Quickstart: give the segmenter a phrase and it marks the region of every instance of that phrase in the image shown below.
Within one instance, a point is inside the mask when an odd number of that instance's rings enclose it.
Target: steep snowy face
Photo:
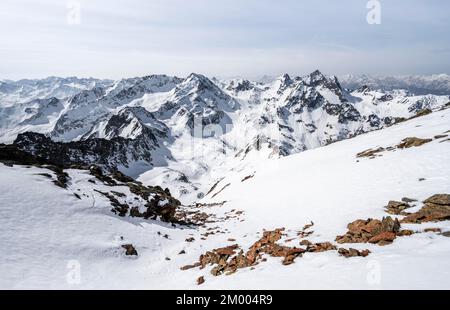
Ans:
[[[188,128],[192,132],[198,120],[198,126],[219,125],[225,130],[226,125],[232,123],[228,113],[235,111],[238,107],[238,103],[215,84],[205,76],[192,73],[183,82],[178,85],[169,93],[161,104],[155,107],[154,112],[157,117],[168,122],[174,131],[180,134]]]
[[[305,76],[292,77],[285,74],[266,83],[237,79],[222,81],[194,73],[183,79],[161,75],[155,75],[120,80],[109,86],[101,86],[83,90],[66,99],[51,98],[35,100],[10,106],[0,106],[0,141],[11,143],[20,133],[31,131],[47,135],[51,140],[43,140],[41,136],[21,136],[21,140],[29,142],[28,150],[35,149],[40,142],[77,142],[72,153],[80,162],[84,150],[93,147],[103,154],[100,160],[107,167],[119,166],[146,183],[157,183],[169,188],[183,199],[192,201],[205,194],[212,185],[230,171],[251,167],[260,158],[286,156],[325,145],[388,126],[416,115],[439,109],[450,101],[449,96],[416,96],[405,90],[381,91],[364,85],[352,91],[343,88],[337,78],[328,76],[317,70]],[[91,154],[88,162],[97,157]],[[63,149],[66,145],[54,145]]]
[[[253,112],[245,113],[244,119],[251,122],[251,128],[258,128],[251,137],[253,141],[267,141],[275,153],[283,156],[327,144],[327,143],[349,137],[361,126],[362,118],[359,112],[349,100],[352,99],[350,94],[344,91],[335,77],[327,77],[318,70],[307,76],[292,78],[286,74],[268,84],[258,85],[240,92],[233,90],[238,98],[247,102],[247,107],[258,112],[255,116]]]
[[[408,118],[423,110],[434,109],[443,105],[450,101],[448,96],[411,96],[408,92],[402,91],[381,92],[373,91],[367,87],[350,92],[342,88],[336,77],[328,77],[317,70],[307,76],[291,78],[287,75],[280,77],[271,83],[239,92],[233,90],[238,98],[248,102],[257,101],[263,106],[260,114],[252,125],[259,127],[258,136],[262,135],[273,144],[281,155],[288,155],[296,152],[321,146],[362,133],[390,125],[401,118]]]
[[[6,105],[29,102],[35,99],[45,99],[53,97],[60,99],[72,96],[83,90],[88,90],[97,87],[104,87],[112,84],[112,80],[102,80],[90,78],[81,78],[71,77],[67,78],[51,77],[43,79],[27,79],[15,81],[4,81],[0,82],[0,105]]]
[[[79,140],[91,130],[98,122],[105,121],[111,113],[113,113],[119,108],[129,104],[134,100],[140,98],[146,94],[162,92],[166,92],[176,86],[180,79],[164,76],[153,75],[147,77],[122,80],[107,88],[96,88],[92,90],[82,92],[76,95],[69,100],[68,107],[61,116],[51,133],[51,137],[56,140],[64,141]]]
[[[146,136],[152,139],[156,144],[157,138],[167,139],[169,134],[169,128],[163,123],[157,119],[156,119],[154,115],[141,107],[125,107],[116,114],[113,114],[106,120],[93,127],[90,132],[83,136],[82,140],[93,138],[114,139],[112,138],[119,137],[131,139],[136,139],[140,136]]]

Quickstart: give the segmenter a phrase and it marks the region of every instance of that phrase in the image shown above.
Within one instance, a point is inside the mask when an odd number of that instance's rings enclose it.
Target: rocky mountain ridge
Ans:
[[[118,169],[147,183],[156,183],[169,188],[175,193],[191,201],[203,196],[214,183],[229,171],[251,167],[254,160],[259,156],[267,158],[285,156],[322,146],[367,132],[383,128],[418,114],[439,109],[450,102],[449,96],[428,95],[424,96],[414,96],[405,91],[380,91],[364,86],[352,91],[345,89],[336,77],[329,77],[317,70],[306,76],[293,78],[286,74],[269,83],[260,83],[242,79],[222,80],[210,79],[202,75],[193,73],[184,79],[162,75],[125,79],[106,85],[86,89],[66,98],[35,98],[28,102],[10,105],[0,101],[0,136],[2,142],[13,142],[23,150],[47,158],[58,154],[59,160],[81,164],[97,163],[108,169]]]

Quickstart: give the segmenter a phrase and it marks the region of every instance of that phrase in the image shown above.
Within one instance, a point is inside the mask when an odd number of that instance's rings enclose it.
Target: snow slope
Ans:
[[[223,217],[233,210],[245,211],[241,216],[209,224],[205,227],[182,229],[157,222],[118,217],[110,212],[108,202],[93,191],[94,187],[102,190],[102,184],[92,185],[86,172],[75,170],[68,170],[71,180],[68,190],[58,188],[38,173],[49,173],[46,169],[0,166],[0,186],[2,190],[0,202],[0,247],[2,251],[0,258],[0,288],[57,288],[78,289],[82,288],[217,289],[258,289],[267,288],[282,289],[450,289],[450,239],[435,233],[420,233],[407,237],[397,238],[393,244],[384,247],[368,244],[350,245],[359,249],[369,249],[373,252],[366,258],[342,258],[334,251],[322,253],[306,253],[289,266],[282,266],[280,258],[271,258],[252,269],[242,269],[230,276],[213,277],[209,272],[210,268],[181,271],[179,267],[195,262],[204,251],[236,243],[245,249],[258,239],[263,229],[285,227],[290,237],[295,237],[295,232],[311,221],[315,223],[310,241],[333,241],[336,236],[345,233],[347,224],[359,218],[379,218],[388,215],[382,210],[389,200],[398,200],[404,197],[415,198],[421,201],[434,194],[450,192],[450,141],[440,138],[419,147],[382,153],[382,157],[357,159],[355,154],[370,148],[395,145],[407,137],[431,138],[450,130],[450,110],[447,109],[347,140],[279,159],[252,158],[252,166],[229,171],[212,191],[200,202],[205,203],[228,201],[223,205],[201,207],[208,213]],[[439,227],[444,231],[450,231],[450,221],[437,223],[401,226],[420,231],[430,227]],[[72,261],[78,262],[81,269],[79,284],[67,282]],[[139,254],[136,258],[125,257],[120,245],[126,242],[134,244]],[[216,227],[223,232],[201,239],[208,228]],[[196,280],[201,275],[207,280],[203,285],[197,287]],[[82,196],[81,200],[74,198],[74,191]],[[192,235],[194,242],[184,241]],[[287,244],[298,245],[298,239]],[[254,176],[242,182],[249,175]],[[184,249],[186,254],[178,255]],[[230,243],[229,238],[237,239]]]
[[[263,83],[240,79],[221,81],[193,73],[184,79],[162,75],[155,75],[119,80],[109,85],[96,85],[92,88],[86,87],[68,98],[35,99],[28,102],[17,101],[14,105],[4,104],[0,97],[0,143],[12,143],[18,135],[27,131],[39,132],[58,142],[77,142],[89,149],[94,138],[101,138],[117,142],[117,152],[123,155],[119,158],[107,148],[102,152],[102,162],[108,167],[117,167],[131,176],[147,184],[158,184],[169,189],[185,203],[191,203],[204,196],[212,186],[225,175],[236,170],[251,169],[255,160],[285,156],[316,148],[374,130],[389,126],[401,119],[410,117],[429,109],[436,110],[450,102],[449,95],[432,95],[414,96],[403,90],[390,91],[361,88],[351,91],[342,88],[338,79],[332,76],[326,76],[317,70],[308,75],[293,77],[285,74],[272,81]],[[32,83],[45,94],[50,84],[56,86],[66,80],[57,78]],[[28,151],[33,151],[40,146],[30,145]]]

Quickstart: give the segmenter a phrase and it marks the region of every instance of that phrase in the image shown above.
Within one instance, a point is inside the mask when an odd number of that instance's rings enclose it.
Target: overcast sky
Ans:
[[[365,73],[386,75],[397,74],[417,74],[450,73],[450,1],[434,0],[381,0],[381,25],[367,24],[367,0],[317,0],[313,1],[283,0],[80,0],[80,24],[68,24],[68,0],[0,0],[0,79],[32,78],[50,76],[91,76],[103,78],[117,78],[160,73],[182,76],[194,72],[223,77],[237,76],[254,77],[284,73],[303,74],[318,68],[329,74]]]

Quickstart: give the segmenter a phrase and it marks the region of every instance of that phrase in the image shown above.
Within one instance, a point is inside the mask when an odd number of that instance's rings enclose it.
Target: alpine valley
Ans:
[[[41,80],[0,81],[0,248],[0,288],[198,288],[374,288],[450,288],[450,91],[449,76],[381,78],[346,76],[344,88],[337,77],[325,75],[317,70],[307,75],[292,77],[287,74],[260,82],[243,79],[219,79],[193,73],[184,78],[156,75],[118,80],[107,80],[53,77]]]

